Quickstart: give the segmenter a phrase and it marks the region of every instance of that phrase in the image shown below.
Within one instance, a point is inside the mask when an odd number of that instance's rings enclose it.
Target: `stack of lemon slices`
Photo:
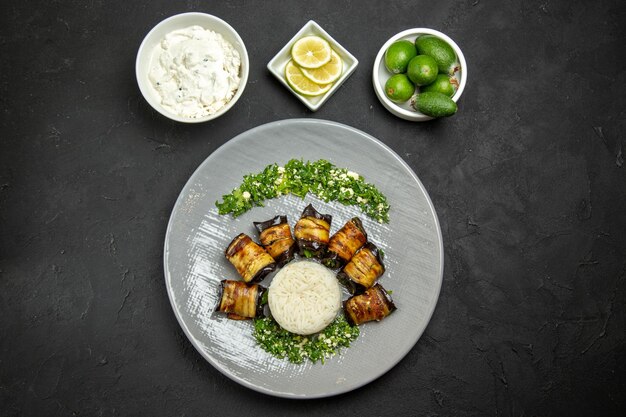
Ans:
[[[318,96],[327,92],[341,75],[343,70],[343,63],[339,55],[334,51],[326,40],[318,36],[311,35],[298,39],[291,48],[291,59],[287,64],[285,68],[285,76],[288,83],[294,91],[300,94],[310,96]]]

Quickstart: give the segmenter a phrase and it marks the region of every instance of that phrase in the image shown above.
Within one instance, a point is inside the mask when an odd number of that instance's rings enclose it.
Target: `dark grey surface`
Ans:
[[[297,4],[244,2],[9,1],[0,5],[0,410],[1,416],[92,415],[275,415],[502,415],[506,416],[621,415],[626,409],[625,287],[626,265],[626,179],[625,154],[626,4],[617,0],[605,2],[442,0],[438,2],[355,2],[321,1]],[[180,189],[201,161],[233,136],[266,122],[296,117],[315,117],[349,124],[378,138],[404,157],[426,186],[438,212],[443,231],[446,258],[443,289],[435,314],[423,338],[399,365],[379,379],[354,392],[324,400],[294,401],[271,398],[235,384],[206,363],[186,339],[173,316],[166,294],[162,268],[162,248],[167,219]],[[163,18],[184,11],[205,11],[229,21],[247,43],[251,61],[249,85],[239,103],[226,116],[205,125],[184,125],[170,122],[152,110],[140,95],[134,79],[134,56],[145,33]],[[371,88],[371,64],[380,45],[395,32],[419,26],[439,29],[453,38],[466,53],[470,79],[454,118],[420,124],[405,122],[384,111]],[[318,113],[312,114],[268,73],[264,66],[291,36],[312,17],[361,61],[356,72]]]

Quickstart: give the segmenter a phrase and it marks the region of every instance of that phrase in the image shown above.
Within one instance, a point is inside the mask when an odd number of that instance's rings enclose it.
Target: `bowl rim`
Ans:
[[[378,76],[378,70],[380,66],[385,52],[392,43],[405,37],[416,35],[433,35],[439,37],[448,43],[454,50],[457,55],[461,69],[461,74],[459,86],[452,98],[454,102],[458,101],[464,91],[467,81],[467,63],[464,55],[460,47],[447,35],[437,30],[428,28],[411,28],[400,32],[389,38],[382,46],[376,56],[373,67],[372,76],[372,80],[375,92],[381,103],[389,111],[398,117],[411,121],[426,121],[434,119],[417,111],[409,111],[399,106],[386,97],[382,81]]]
[[[185,123],[200,123],[216,119],[230,110],[242,95],[245,89],[249,75],[249,57],[247,49],[243,40],[237,31],[226,21],[214,15],[200,12],[186,12],[170,16],[162,20],[154,26],[144,37],[138,49],[135,62],[135,75],[138,86],[144,98],[152,108],[164,116],[172,120]],[[240,75],[240,84],[232,99],[215,113],[199,118],[188,118],[177,115],[169,111],[165,108],[156,100],[148,80],[144,80],[140,75],[142,68],[149,65],[153,47],[152,40],[160,29],[164,26],[171,24],[175,21],[190,18],[203,19],[208,22],[216,23],[223,26],[236,41],[237,44],[231,45],[239,51],[241,60]],[[215,30],[199,23],[197,24],[207,30]],[[186,27],[186,25],[181,25],[181,28]],[[215,31],[222,35],[221,31]]]

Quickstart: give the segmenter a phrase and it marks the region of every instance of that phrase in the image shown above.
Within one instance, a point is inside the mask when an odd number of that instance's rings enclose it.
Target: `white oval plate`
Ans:
[[[368,134],[348,126],[332,122],[312,119],[293,119],[266,124],[242,133],[219,148],[202,163],[183,188],[172,212],[165,239],[164,264],[167,290],[175,314],[186,335],[202,356],[221,372],[238,383],[264,393],[281,397],[300,398],[326,397],[350,391],[374,380],[396,365],[413,347],[425,329],[435,308],[442,282],[443,252],[441,233],[435,210],[425,189],[410,167],[388,147]],[[221,280],[238,278],[235,270],[222,254],[234,236],[242,232],[258,238],[251,222],[268,220],[278,214],[286,214],[292,228],[303,209],[310,201],[320,212],[333,214],[331,233],[335,232],[351,217],[360,216],[370,240],[385,251],[386,272],[379,281],[392,295],[398,310],[381,322],[366,323],[360,327],[362,335],[349,347],[324,363],[295,365],[273,357],[255,345],[252,322],[230,320],[213,312],[218,300],[218,287]],[[363,214],[356,207],[324,202],[309,195],[303,200],[292,195],[267,201],[264,207],[255,208],[237,218],[218,214],[214,203],[241,183],[243,175],[258,172],[271,163],[282,165],[294,158],[313,161],[323,159],[361,174],[385,194],[391,206],[389,224],[379,224]]]

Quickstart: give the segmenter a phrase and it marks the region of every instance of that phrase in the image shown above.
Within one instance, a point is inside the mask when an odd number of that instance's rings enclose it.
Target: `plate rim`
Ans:
[[[437,306],[443,284],[444,262],[445,251],[444,251],[442,231],[437,213],[431,198],[423,184],[410,166],[390,147],[375,137],[361,130],[345,124],[324,119],[310,118],[294,118],[290,119],[283,119],[262,124],[241,132],[224,143],[212,152],[203,160],[189,177],[180,191],[169,216],[164,240],[163,255],[164,278],[169,301],[175,316],[185,335],[200,355],[223,375],[235,382],[257,392],[276,397],[295,399],[303,399],[326,398],[346,393],[362,387],[378,379],[395,367],[413,349],[428,327]],[[315,124],[323,124],[349,130],[361,135],[386,151],[404,167],[422,191],[434,218],[434,223],[438,239],[438,250],[440,255],[438,284],[434,291],[436,295],[423,329],[416,336],[415,341],[404,351],[397,355],[396,360],[391,363],[389,367],[375,376],[348,387],[329,392],[314,394],[298,394],[279,392],[256,385],[245,379],[232,374],[206,353],[201,344],[190,332],[188,328],[176,306],[176,302],[172,287],[169,282],[171,278],[168,269],[169,237],[172,229],[174,216],[184,199],[183,192],[191,185],[202,170],[219,151],[234,144],[259,131],[271,128],[285,123],[294,124],[300,123]]]

